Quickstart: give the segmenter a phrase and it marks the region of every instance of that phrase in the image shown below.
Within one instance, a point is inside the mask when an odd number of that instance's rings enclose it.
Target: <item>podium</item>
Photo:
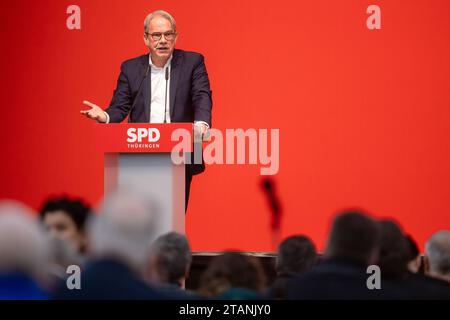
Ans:
[[[129,123],[127,124],[95,124],[96,144],[100,152],[104,153],[104,194],[130,188],[141,191],[145,194],[149,194],[156,200],[160,214],[158,218],[157,236],[171,231],[175,231],[184,234],[185,230],[185,163],[176,164],[172,160],[172,153],[175,147],[180,144],[181,136],[184,140],[184,146],[178,156],[185,158],[184,152],[192,152],[192,135],[193,125],[189,123],[179,123],[161,124]]]

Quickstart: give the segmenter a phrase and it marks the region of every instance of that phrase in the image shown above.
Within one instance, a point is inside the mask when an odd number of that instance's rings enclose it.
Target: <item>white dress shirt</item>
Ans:
[[[147,106],[150,110],[150,123],[164,123],[164,113],[166,113],[166,122],[170,124],[170,105],[169,101],[170,93],[170,76],[168,80],[165,79],[166,68],[168,68],[169,75],[170,73],[170,66],[172,58],[171,55],[164,67],[160,68],[154,65],[151,58],[151,55],[149,55],[149,59],[151,79],[151,107]]]

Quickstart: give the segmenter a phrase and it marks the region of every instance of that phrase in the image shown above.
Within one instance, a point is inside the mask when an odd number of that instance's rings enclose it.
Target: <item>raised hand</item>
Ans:
[[[81,110],[80,113],[93,120],[95,120],[99,122],[104,123],[108,120],[103,109],[96,105],[88,101],[84,100],[83,104],[88,106],[92,108],[88,110]]]

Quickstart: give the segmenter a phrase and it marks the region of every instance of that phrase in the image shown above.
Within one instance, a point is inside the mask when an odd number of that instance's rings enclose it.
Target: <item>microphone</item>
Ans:
[[[271,215],[271,223],[270,227],[272,236],[272,240],[273,248],[276,249],[280,241],[281,237],[281,221],[283,210],[281,203],[276,191],[275,181],[270,178],[264,178],[261,182],[261,186],[266,197],[268,206],[270,207]]]
[[[168,122],[167,121],[166,117],[167,109],[167,92],[168,88],[169,72],[169,67],[166,67],[165,72],[165,78],[166,82],[165,91],[165,101],[164,118],[164,123]]]
[[[132,122],[131,120],[132,114],[132,110],[133,110],[135,105],[137,101],[137,98],[141,91],[143,82],[146,78],[148,75],[150,69],[150,65],[148,65],[144,76],[141,80],[140,85],[139,83],[138,91],[136,95],[132,105],[129,111],[128,123]]]

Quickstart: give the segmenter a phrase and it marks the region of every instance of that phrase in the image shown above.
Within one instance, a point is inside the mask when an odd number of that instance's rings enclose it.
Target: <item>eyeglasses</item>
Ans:
[[[151,33],[146,33],[147,37],[149,36],[155,41],[160,41],[163,35],[164,35],[164,37],[167,41],[171,41],[175,39],[176,35],[176,32],[172,31],[168,31],[164,33],[159,32]]]

